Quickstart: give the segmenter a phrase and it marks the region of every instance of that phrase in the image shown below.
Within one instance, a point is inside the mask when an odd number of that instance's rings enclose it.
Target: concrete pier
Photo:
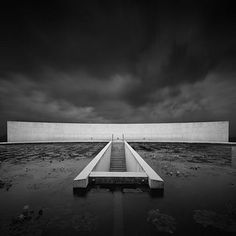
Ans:
[[[164,189],[164,182],[161,178],[140,156],[125,140],[121,142],[109,142],[101,151],[82,171],[74,180],[73,183],[74,188],[86,188],[90,184],[119,184],[148,185],[152,189]]]

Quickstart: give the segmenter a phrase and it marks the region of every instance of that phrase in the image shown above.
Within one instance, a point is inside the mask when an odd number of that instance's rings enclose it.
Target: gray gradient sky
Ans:
[[[114,123],[135,122],[169,122],[230,120],[230,136],[236,136],[236,69],[235,65],[236,57],[235,15],[231,2],[225,1],[59,1],[43,3],[43,1],[21,1],[17,4],[5,5],[1,7],[1,16],[0,27],[1,31],[0,66],[0,136],[6,133],[6,120],[72,122],[110,122]]]

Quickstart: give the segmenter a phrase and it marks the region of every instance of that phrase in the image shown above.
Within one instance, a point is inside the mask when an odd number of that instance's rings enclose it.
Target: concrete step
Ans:
[[[126,164],[124,163],[111,163],[110,166],[126,166]]]
[[[111,163],[121,163],[121,162],[125,163],[125,160],[124,159],[116,160],[112,160],[111,158]]]
[[[126,166],[125,163],[111,163],[110,167],[111,166]]]
[[[110,169],[116,169],[114,168],[121,169],[126,168],[126,166],[111,166]]]
[[[115,167],[125,167],[126,169],[126,165],[110,165],[110,168]]]
[[[112,163],[125,163],[125,160],[121,159],[122,160],[111,160]]]
[[[124,147],[124,143],[122,142],[118,143],[113,143],[112,145],[111,154],[110,167],[110,171],[113,172],[125,172],[126,170],[125,152]]]
[[[118,165],[122,164],[126,165],[125,161],[117,161],[113,162],[113,160],[110,164],[110,165],[114,164]]]
[[[111,163],[126,163],[125,160],[121,159],[122,160],[111,160]]]
[[[110,166],[126,166],[126,164],[124,163],[111,163]]]
[[[112,167],[109,169],[118,169],[116,170],[121,169],[127,169],[124,167]]]
[[[121,166],[117,167],[113,166],[115,167],[110,167],[110,169],[126,169],[126,167],[125,166]]]
[[[111,159],[111,162],[125,162],[125,159],[117,159],[115,160]]]

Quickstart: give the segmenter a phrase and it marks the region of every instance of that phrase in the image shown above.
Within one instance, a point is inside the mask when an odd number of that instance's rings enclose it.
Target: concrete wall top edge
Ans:
[[[198,123],[196,124],[207,123],[225,123],[229,124],[229,121],[225,120],[226,121],[202,121],[190,122],[192,121],[186,122],[165,122],[147,123],[88,123],[70,122],[44,122],[36,121],[32,122],[28,121],[7,121],[7,123],[17,123],[38,124],[63,124],[78,125],[76,124],[83,125],[154,125],[163,124],[161,125],[168,124],[166,125],[173,124],[193,124]]]

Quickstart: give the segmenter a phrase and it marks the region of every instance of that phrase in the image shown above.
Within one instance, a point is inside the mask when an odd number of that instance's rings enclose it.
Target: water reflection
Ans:
[[[90,185],[86,188],[74,188],[73,191],[73,196],[76,197],[85,198],[89,195],[87,194],[94,193],[98,194],[101,193],[108,193],[108,192],[112,194],[119,192],[120,192],[123,194],[148,194],[149,197],[154,198],[163,198],[164,196],[164,189],[151,189],[147,186],[137,185],[139,186],[131,185]]]
[[[236,146],[223,145],[189,144],[169,144],[159,143],[142,144],[138,143],[134,144],[140,154],[165,181],[165,190],[152,190],[147,186],[91,185],[86,189],[72,189],[72,180],[89,162],[103,146],[103,144],[86,144],[16,145],[0,147],[0,177],[1,181],[0,198],[0,223],[1,235],[74,235],[157,235],[167,235],[173,233],[173,235],[232,235],[229,229],[235,232],[235,228],[230,228],[236,225],[232,218],[236,216]],[[30,210],[35,211],[33,219],[21,222],[22,209],[26,205],[30,206]],[[34,220],[42,207],[43,213],[40,219]],[[19,219],[20,224],[14,224],[11,219]],[[232,206],[228,211],[228,205]]]

